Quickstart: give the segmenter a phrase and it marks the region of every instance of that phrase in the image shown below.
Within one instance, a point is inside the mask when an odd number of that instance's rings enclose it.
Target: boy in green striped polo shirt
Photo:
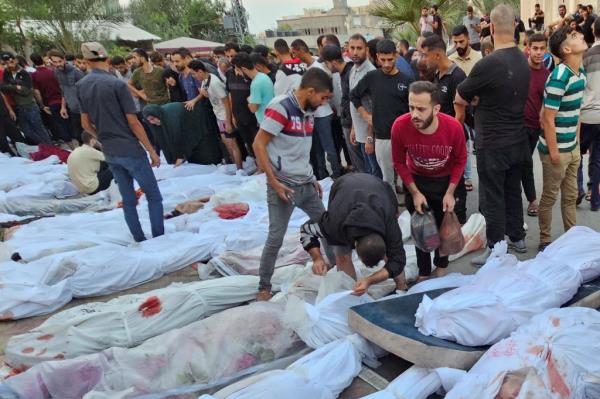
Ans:
[[[567,26],[559,29],[549,38],[549,45],[551,52],[562,60],[549,77],[545,87],[542,122],[544,132],[538,145],[538,149],[543,169],[543,190],[539,206],[540,250],[544,249],[551,241],[552,209],[561,191],[561,211],[565,231],[576,224],[577,172],[581,157],[578,144],[580,111],[586,80],[585,72],[582,66],[582,60],[587,47],[583,34]]]

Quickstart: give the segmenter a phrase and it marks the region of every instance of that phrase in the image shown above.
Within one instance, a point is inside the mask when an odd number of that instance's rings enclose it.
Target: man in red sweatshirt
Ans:
[[[453,212],[455,204],[455,190],[464,172],[466,161],[466,151],[463,127],[456,119],[440,112],[440,94],[436,85],[430,82],[418,81],[409,86],[409,112],[396,119],[391,131],[392,155],[395,169],[405,185],[406,198],[405,203],[410,213],[423,213],[425,204],[431,209],[439,229],[445,212]],[[431,259],[429,253],[416,249],[417,261],[419,269],[419,279],[424,280],[431,275]],[[435,276],[445,275],[448,264],[448,257],[439,257],[439,253],[436,249],[434,261],[436,267]]]

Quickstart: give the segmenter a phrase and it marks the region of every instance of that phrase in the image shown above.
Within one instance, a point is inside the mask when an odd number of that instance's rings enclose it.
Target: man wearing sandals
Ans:
[[[525,109],[525,123],[529,146],[532,156],[536,148],[539,138],[542,132],[540,120],[540,115],[544,94],[544,89],[546,81],[550,73],[544,66],[544,56],[546,52],[547,44],[547,40],[543,34],[537,33],[530,36],[528,42],[529,54],[528,61],[531,73],[528,96]],[[523,190],[529,203],[527,210],[528,215],[534,217],[538,215],[538,209],[533,168],[533,161],[523,169],[522,182]]]

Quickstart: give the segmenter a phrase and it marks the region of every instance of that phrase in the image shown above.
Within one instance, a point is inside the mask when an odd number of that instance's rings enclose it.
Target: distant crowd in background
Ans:
[[[22,57],[7,53],[2,54],[0,117],[0,150],[15,155],[17,143],[102,147],[106,159],[89,150],[91,183],[79,185],[90,193],[106,186],[107,162],[122,192],[126,192],[126,219],[136,240],[144,239],[136,219],[132,179],[143,181],[154,202],[153,233],[159,234],[160,193],[150,173],[141,174],[128,158],[145,155],[140,141],[156,167],[161,152],[169,164],[231,162],[241,171],[248,156],[257,159],[259,171],[266,172],[275,195],[287,202],[289,187],[328,177],[336,179],[350,172],[368,173],[388,183],[395,193],[404,193],[410,212],[422,212],[425,204],[431,208],[439,225],[446,211],[454,210],[462,224],[467,220],[466,197],[473,190],[472,163],[475,152],[479,181],[479,207],[487,221],[488,250],[473,263],[483,264],[494,244],[508,236],[509,246],[519,252],[526,252],[521,186],[528,200],[527,215],[540,218],[540,250],[551,242],[552,207],[559,197],[565,230],[576,224],[576,206],[587,198],[593,211],[600,210],[600,25],[592,6],[579,5],[570,15],[562,4],[559,8],[561,19],[548,24],[538,4],[527,29],[511,8],[502,4],[481,17],[469,6],[461,24],[448,32],[436,6],[421,9],[421,34],[415,43],[378,38],[369,41],[357,33],[341,44],[336,34],[322,35],[314,42],[276,40],[273,48],[228,43],[205,56],[182,48],[168,54],[135,49],[126,57],[110,56],[94,43],[76,57],[52,49],[44,55],[32,54],[29,63]],[[287,221],[279,220],[278,232],[270,232],[268,256],[275,260]],[[540,198],[536,193],[532,156],[537,148],[543,168],[543,190]],[[418,251],[419,266],[427,276],[429,255]],[[442,270],[447,264],[447,259],[435,253],[434,264]],[[589,170],[582,170],[581,155],[590,153]],[[320,73],[308,72],[317,68],[331,80],[330,93]],[[102,119],[106,133],[95,136]],[[308,162],[304,166],[302,152],[308,148]],[[269,289],[269,282],[261,276],[261,287]],[[310,138],[300,145],[294,137]],[[117,120],[118,113],[127,114],[127,119]],[[109,88],[118,94],[103,94]]]

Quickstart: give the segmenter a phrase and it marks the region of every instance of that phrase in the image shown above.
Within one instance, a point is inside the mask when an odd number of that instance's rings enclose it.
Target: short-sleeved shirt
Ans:
[[[236,74],[236,73],[233,67],[226,72],[226,89],[231,98],[232,113],[235,118],[238,125],[256,127],[257,125],[257,121],[255,115],[249,110],[247,98],[250,96],[250,87],[251,81],[243,76]]]
[[[437,70],[433,81],[438,85],[441,99],[440,103],[441,107],[441,112],[454,117],[455,115],[454,104],[456,89],[460,83],[466,79],[466,74],[454,62],[448,71],[444,75],[440,77],[439,72]]]
[[[150,73],[146,73],[142,67],[137,68],[133,73],[130,79],[133,85],[141,87],[147,97],[146,104],[156,104],[161,105],[169,102],[168,91],[165,82],[162,77],[163,73],[163,68],[155,66],[154,65]]]
[[[433,33],[437,35],[441,38],[443,38],[443,24],[442,20],[440,16],[436,14],[432,16],[432,21],[433,23],[437,22],[438,23],[438,27],[437,28],[433,28]]]
[[[581,66],[577,74],[573,71],[565,64],[561,62],[554,70],[546,82],[543,105],[546,108],[558,111],[555,118],[557,144],[559,152],[572,152],[577,146],[577,139],[576,135],[579,119],[583,95],[586,84],[586,77],[584,68]],[[538,146],[538,149],[541,153],[548,154],[549,152],[544,135],[541,136]]]
[[[535,129],[540,129],[540,112],[544,95],[546,81],[550,73],[545,67],[541,66],[539,69],[531,68],[531,76],[528,97],[525,110],[525,124],[528,128]]]
[[[315,180],[310,162],[310,152],[312,144],[312,138],[314,123],[314,117],[312,113],[302,110],[294,94],[289,94],[276,97],[268,104],[263,121],[260,126],[262,130],[274,136],[267,146],[267,151],[275,176],[280,180],[292,185],[304,184]]]
[[[55,75],[58,81],[67,106],[70,113],[80,113],[80,107],[76,89],[76,83],[84,78],[85,74],[77,68],[69,64],[65,64],[63,69],[55,69]]]
[[[100,169],[101,161],[105,160],[103,153],[92,147],[86,144],[84,144],[72,151],[67,160],[68,170],[70,178],[74,185],[83,193],[89,194],[97,190],[99,183],[97,174]]]
[[[195,98],[200,94],[199,91],[201,84],[193,75],[190,71],[187,76],[183,73],[179,73],[179,82],[181,87],[182,87],[187,101],[193,100]]]
[[[464,16],[463,19],[463,23],[467,28],[469,35],[470,43],[475,44],[480,43],[480,39],[479,34],[472,26],[473,25],[478,26],[482,20],[474,15],[472,17]]]
[[[252,81],[250,88],[250,94],[249,103],[259,105],[258,109],[255,114],[256,118],[260,124],[263,120],[267,106],[274,97],[274,85],[270,78],[265,73],[258,72]]]
[[[53,70],[40,65],[32,75],[33,88],[39,90],[43,100],[43,104],[47,106],[61,104],[62,100],[62,94],[58,80],[57,80]]]
[[[421,29],[421,33],[429,32],[433,32],[433,28],[432,28],[431,24],[433,21],[433,17],[431,16],[426,16],[428,17],[421,16],[419,21]]]
[[[99,140],[103,146],[103,152],[107,156],[137,158],[146,157],[146,153],[131,130],[127,121],[126,114],[136,114],[137,112],[132,96],[126,84],[110,73],[99,69],[94,69],[76,84],[77,94],[82,113],[86,113],[95,126]]]
[[[208,79],[203,82],[203,86],[207,89],[210,101],[215,115],[218,120],[224,121],[226,118],[226,113],[225,108],[222,101],[227,95],[224,82],[220,78],[213,74],[210,74]]]
[[[471,72],[474,66],[482,57],[481,52],[475,50],[470,48],[468,55],[464,57],[459,56],[458,52],[454,52],[453,54],[449,55],[449,59],[457,64],[463,71],[468,76]]]
[[[508,48],[496,50],[490,55],[477,62],[470,75],[458,86],[457,91],[464,100],[471,102],[477,95],[480,101],[475,109],[475,127],[477,131],[476,147],[482,149],[498,149],[504,147],[523,143],[527,139],[524,130],[524,111],[529,87],[530,73],[528,62],[519,48],[515,46]]]

